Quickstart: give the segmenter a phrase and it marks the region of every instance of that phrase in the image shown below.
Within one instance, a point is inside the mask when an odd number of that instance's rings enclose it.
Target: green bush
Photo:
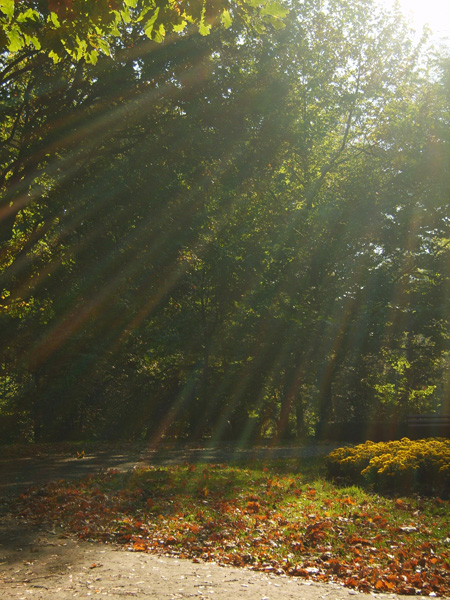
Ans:
[[[415,492],[427,495],[437,495],[448,496],[450,491],[450,440],[438,438],[433,438],[418,440],[410,440],[404,437],[402,440],[376,443],[370,441],[356,446],[339,448],[330,453],[325,459],[328,476],[334,480],[352,484],[370,485],[375,491],[386,492],[408,493]]]

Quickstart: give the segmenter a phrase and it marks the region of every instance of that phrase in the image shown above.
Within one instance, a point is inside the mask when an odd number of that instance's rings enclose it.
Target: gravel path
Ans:
[[[179,599],[222,600],[352,600],[354,595],[363,600],[370,599],[369,595],[361,594],[334,584],[318,584],[299,579],[255,572],[245,568],[221,567],[213,563],[195,563],[188,560],[131,552],[108,545],[84,542],[33,527],[9,521],[0,523],[0,600],[59,600],[100,598],[150,600],[174,600]],[[376,594],[381,598],[396,599],[400,596]]]

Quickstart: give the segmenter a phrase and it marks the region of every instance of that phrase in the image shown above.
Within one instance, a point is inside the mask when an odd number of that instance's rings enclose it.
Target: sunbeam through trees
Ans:
[[[450,56],[417,40],[399,14],[380,9],[373,0],[292,0],[281,5],[270,2],[162,2],[160,11],[145,12],[146,2],[115,1],[103,15],[85,11],[77,24],[70,15],[81,2],[17,2],[0,0],[5,50],[1,53],[0,240],[0,434],[4,440],[117,439],[201,438],[254,440],[266,436],[285,438],[323,433],[330,422],[354,423],[363,433],[375,422],[401,422],[410,413],[450,412],[450,187]]]

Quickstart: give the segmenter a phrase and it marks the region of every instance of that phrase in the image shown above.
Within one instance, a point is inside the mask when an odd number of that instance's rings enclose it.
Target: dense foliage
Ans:
[[[335,450],[326,457],[326,465],[329,476],[337,479],[355,484],[365,483],[374,487],[378,490],[406,493],[417,492],[421,494],[436,495],[448,495],[450,491],[450,441],[442,439],[425,439],[413,441],[405,438],[397,441],[373,443],[369,441],[354,447],[346,447]]]
[[[160,44],[148,39],[140,21],[108,37],[108,52],[99,52],[95,60],[73,52],[51,56],[30,43],[0,57],[1,102],[0,203],[0,423],[3,438],[36,440],[98,437],[223,436],[303,435],[331,420],[397,420],[412,412],[449,411],[450,226],[449,213],[449,109],[450,61],[414,39],[399,15],[385,13],[369,0],[290,2],[283,30],[268,26],[263,34],[238,19],[202,37],[188,28]],[[8,20],[11,2],[0,3]]]
[[[0,0],[0,47],[14,53],[27,48],[33,48],[33,53],[45,54],[57,62],[69,56],[76,61],[83,59],[92,64],[97,62],[99,54],[111,56],[115,39],[125,37],[125,47],[133,47],[129,34],[138,30],[151,40],[162,42],[166,35],[184,31],[190,25],[194,25],[201,35],[208,35],[213,27],[221,25],[228,29],[235,18],[247,24],[251,21],[254,28],[261,32],[269,25],[276,28],[283,27],[282,17],[288,12],[277,0],[160,0],[156,2],[151,0],[64,0]]]

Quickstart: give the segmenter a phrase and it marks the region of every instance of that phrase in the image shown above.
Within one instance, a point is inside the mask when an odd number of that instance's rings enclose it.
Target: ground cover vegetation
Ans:
[[[86,8],[78,33],[68,13],[82,1],[61,2],[54,12],[46,2],[0,2],[9,51],[0,53],[0,189],[0,424],[2,440],[39,442],[72,439],[159,439],[163,436],[255,439],[259,436],[301,436],[321,431],[329,420],[352,420],[368,440],[372,420],[395,421],[412,412],[450,412],[449,341],[450,322],[449,117],[450,57],[416,39],[398,12],[388,13],[369,0],[288,1],[281,30],[275,8],[267,3],[265,32],[251,25],[257,21],[223,17],[227,2],[214,9],[227,27],[212,27],[209,36],[198,34],[199,22],[188,23],[181,32],[165,26],[165,39],[157,44],[146,18],[138,19],[144,2],[109,3],[111,10],[130,10],[130,18],[94,16]],[[37,41],[24,29],[37,19],[43,28]],[[76,49],[64,40],[78,38]]]
[[[61,534],[75,533],[79,538],[117,544],[138,552],[154,552],[201,561],[213,561],[223,565],[247,566],[252,569],[324,582],[331,581],[366,592],[378,591],[435,596],[448,595],[450,588],[450,541],[448,535],[449,501],[438,497],[378,495],[355,485],[337,486],[325,478],[323,459],[310,458],[228,464],[185,464],[180,466],[139,468],[127,473],[107,471],[76,482],[59,481],[28,490],[14,504],[14,513],[27,521],[45,523]]]
[[[399,441],[374,443],[370,441],[353,447],[339,448],[326,457],[326,466],[328,475],[334,478],[355,483],[367,484],[380,491],[395,491],[405,493],[413,492],[431,495],[449,496],[450,490],[450,441],[445,439],[426,439],[413,441],[405,438]]]

